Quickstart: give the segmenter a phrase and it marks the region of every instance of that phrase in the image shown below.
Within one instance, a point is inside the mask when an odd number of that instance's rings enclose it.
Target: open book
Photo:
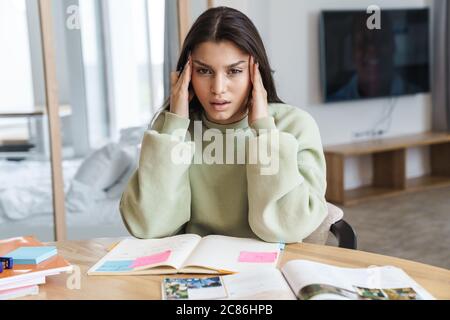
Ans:
[[[241,238],[213,235],[203,237],[193,234],[184,234],[166,238],[142,240],[138,239],[124,239],[88,271],[88,275],[127,275],[150,274],[196,273],[213,274],[230,274],[247,270],[264,269],[275,269],[280,254],[280,243],[269,243],[254,239]]]
[[[271,269],[260,269],[250,272],[246,271],[237,274],[204,278],[165,278],[162,283],[162,298],[170,300],[205,299],[226,299],[273,300],[277,299],[288,300],[300,299],[305,300],[365,300],[369,299],[384,300],[405,300],[434,299],[434,297],[412,279],[401,269],[391,266],[363,268],[343,268],[321,263],[305,260],[291,260],[285,264],[281,270],[275,268]]]

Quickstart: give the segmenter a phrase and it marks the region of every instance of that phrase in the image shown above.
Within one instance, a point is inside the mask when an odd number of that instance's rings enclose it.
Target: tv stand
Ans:
[[[354,205],[370,199],[375,199],[444,186],[450,186],[450,134],[444,133],[427,132],[425,133],[373,140],[355,143],[330,146],[324,148],[327,165],[327,188],[326,197],[328,202],[344,205]],[[345,164],[345,158],[349,156],[361,156],[364,155],[371,155],[373,160],[373,177],[370,185],[350,190],[344,190]],[[406,179],[406,149],[421,146],[430,148],[430,163],[431,173],[422,177],[410,179]]]

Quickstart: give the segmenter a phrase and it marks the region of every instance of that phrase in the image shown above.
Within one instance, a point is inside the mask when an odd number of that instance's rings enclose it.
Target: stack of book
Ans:
[[[0,300],[17,298],[29,295],[37,295],[39,292],[39,285],[44,284],[47,276],[51,276],[64,272],[72,272],[72,267],[62,256],[58,255],[56,247],[52,246],[46,246],[33,237],[19,237],[2,240],[0,240]]]

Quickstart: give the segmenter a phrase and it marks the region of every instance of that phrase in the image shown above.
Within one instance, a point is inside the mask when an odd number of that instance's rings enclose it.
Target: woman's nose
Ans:
[[[213,79],[211,86],[211,92],[214,94],[221,94],[225,92],[226,84],[226,80],[224,76],[222,75],[216,75]]]

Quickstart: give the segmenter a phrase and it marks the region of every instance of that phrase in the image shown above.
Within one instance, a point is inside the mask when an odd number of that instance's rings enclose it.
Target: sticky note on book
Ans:
[[[253,252],[241,251],[238,260],[238,262],[254,263],[272,263],[276,261],[278,253],[276,252]]]
[[[15,265],[32,264],[37,264],[50,258],[56,255],[57,251],[56,247],[52,246],[35,246],[31,247],[20,247],[13,251],[4,255],[7,257],[12,257]]]
[[[166,262],[171,254],[171,250],[166,251],[148,256],[142,257],[136,259],[131,267],[134,268],[149,266],[150,265],[159,263]]]

